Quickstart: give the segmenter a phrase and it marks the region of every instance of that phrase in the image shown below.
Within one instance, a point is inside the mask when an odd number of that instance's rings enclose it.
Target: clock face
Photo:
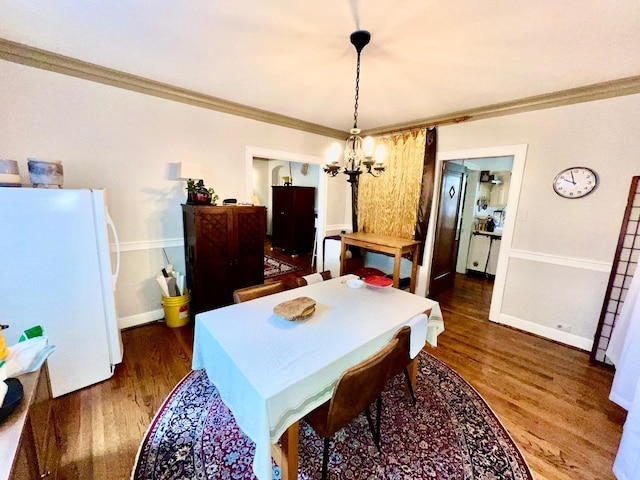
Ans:
[[[571,199],[584,197],[593,191],[597,187],[598,181],[597,174],[591,169],[584,167],[573,167],[561,171],[555,178],[553,184],[553,188],[556,193],[562,197]]]

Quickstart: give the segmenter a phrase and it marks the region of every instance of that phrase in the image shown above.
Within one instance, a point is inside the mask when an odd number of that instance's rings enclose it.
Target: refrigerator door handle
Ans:
[[[107,212],[106,214],[106,223],[111,229],[114,238],[115,244],[116,262],[116,266],[115,271],[112,275],[112,287],[115,292],[117,280],[119,275],[120,265],[120,248],[119,241],[116,229],[111,217]]]

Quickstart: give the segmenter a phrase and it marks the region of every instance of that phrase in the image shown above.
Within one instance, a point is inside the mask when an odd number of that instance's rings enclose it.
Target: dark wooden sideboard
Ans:
[[[315,187],[284,186],[272,186],[272,246],[291,254],[302,254],[311,253],[313,249],[315,229]]]
[[[265,207],[255,206],[217,206],[183,205],[183,218],[186,274],[187,286],[191,293],[191,315],[233,303],[232,293],[236,289],[264,283],[264,250],[266,214]]]

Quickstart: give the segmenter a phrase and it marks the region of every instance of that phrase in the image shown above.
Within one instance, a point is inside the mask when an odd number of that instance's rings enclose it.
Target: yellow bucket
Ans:
[[[190,293],[186,288],[185,292],[182,296],[170,297],[163,297],[163,302],[162,300],[165,316],[165,321],[168,327],[181,327],[189,323],[189,311]]]
[[[0,360],[2,360],[6,357],[8,353],[8,349],[5,342],[2,332],[2,326],[0,326]]]

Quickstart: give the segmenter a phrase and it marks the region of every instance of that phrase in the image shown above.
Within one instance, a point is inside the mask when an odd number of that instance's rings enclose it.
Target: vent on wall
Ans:
[[[632,177],[630,191],[616,251],[603,306],[592,349],[590,360],[595,363],[605,363],[611,365],[612,363],[605,355],[611,336],[612,330],[621,311],[629,287],[637,266],[640,255],[640,176]]]

